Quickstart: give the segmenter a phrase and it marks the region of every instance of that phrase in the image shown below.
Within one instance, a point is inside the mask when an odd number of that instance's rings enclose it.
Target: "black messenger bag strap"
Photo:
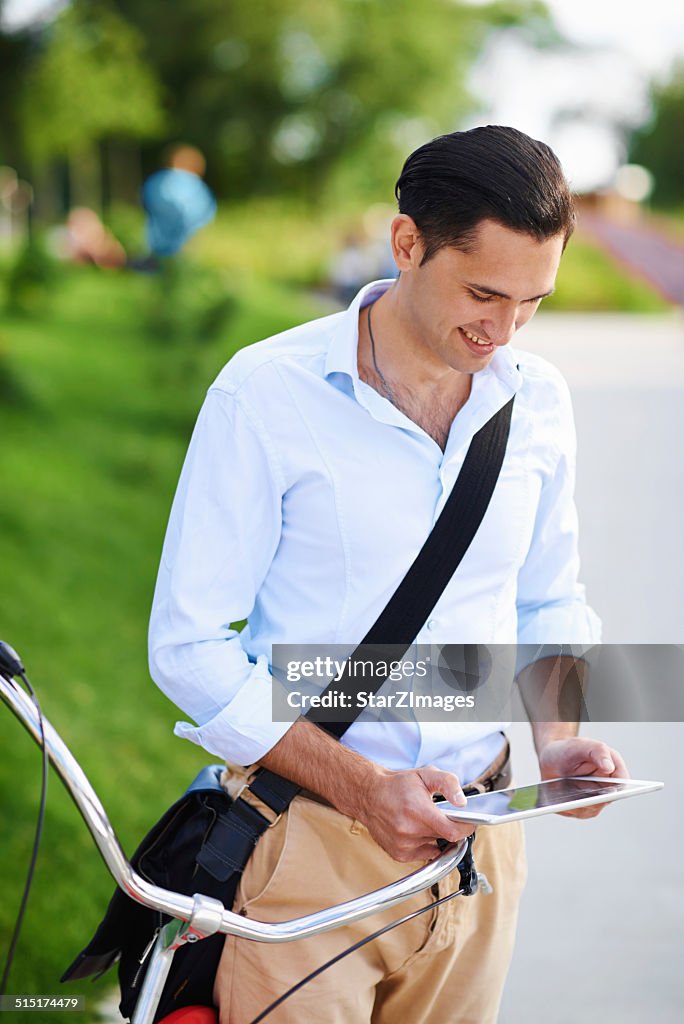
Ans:
[[[379,617],[346,662],[342,671],[323,692],[343,692],[353,697],[360,688],[367,692],[377,692],[385,682],[389,671],[388,661],[401,660],[428,618],[472,543],[492,498],[504,459],[512,416],[514,396],[473,436],[462,467],[447,501],[423,546]],[[317,722],[330,734],[340,738],[363,709],[360,704],[347,721]],[[353,669],[356,663],[373,661],[376,667],[370,679],[360,674],[358,683]],[[305,716],[314,722],[325,717],[325,709],[313,708]]]
[[[381,614],[349,658],[339,676],[326,689],[355,696],[357,684],[352,667],[355,661],[373,660],[379,665],[370,682],[366,677],[362,682],[363,688],[378,690],[385,681],[381,666],[387,662],[388,647],[394,660],[401,660],[430,614],[474,539],[491,500],[504,459],[510,428],[514,397],[473,436],[460,472],[444,507],[419,553]],[[260,835],[269,827],[270,821],[238,797],[216,822],[197,857],[198,864],[214,878],[224,882],[234,873],[240,873]],[[301,787],[261,767],[248,787],[276,816],[282,814]],[[316,723],[339,739],[360,713],[360,706],[344,721]],[[305,716],[315,722],[322,711],[316,707]]]

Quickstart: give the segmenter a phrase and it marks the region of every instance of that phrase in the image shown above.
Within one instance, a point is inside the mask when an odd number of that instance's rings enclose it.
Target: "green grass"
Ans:
[[[647,222],[654,228],[663,232],[674,241],[684,246],[684,204],[676,207],[664,209],[655,208],[648,211],[646,218]]]
[[[234,297],[233,315],[225,331],[213,340],[151,338],[143,327],[158,284],[150,278],[75,268],[61,272],[50,310],[40,318],[5,318],[0,333],[2,365],[20,385],[20,400],[0,405],[0,466],[3,483],[0,505],[0,634],[21,652],[45,713],[79,759],[102,800],[124,848],[130,855],[141,836],[211,756],[170,734],[178,714],[149,679],[146,664],[147,618],[167,515],[189,435],[206,386],[237,347],[319,313],[312,303],[280,287],[245,285]],[[90,1018],[95,1001],[112,985],[113,974],[95,984],[58,985],[58,976],[91,936],[114,886],[84,825],[57,777],[51,772],[45,833],[34,887],[8,990],[15,993],[87,993]],[[4,753],[0,761],[0,951],[4,955],[18,905],[30,853],[39,792],[40,752],[4,704],[0,709]],[[53,1020],[54,1015],[36,1013],[32,1021]]]
[[[351,224],[359,224],[359,212],[342,212],[304,211],[275,200],[254,200],[248,203],[222,205],[216,220],[200,232],[191,243],[192,251],[204,261],[223,267],[230,273],[251,274],[258,280],[265,278],[300,286],[317,286],[326,283],[330,262],[342,243],[345,232]]]
[[[296,286],[326,287],[331,259],[341,247],[350,228],[359,228],[363,220],[362,211],[351,209],[309,213],[275,200],[223,206],[216,221],[197,236],[192,243],[194,254],[209,264],[225,266],[233,273],[251,273],[257,279],[263,277]],[[578,231],[571,241],[563,257],[555,294],[543,306],[558,311],[588,311],[661,312],[672,308],[658,293],[640,278],[630,274],[609,255]],[[389,206],[383,216],[392,218]]]

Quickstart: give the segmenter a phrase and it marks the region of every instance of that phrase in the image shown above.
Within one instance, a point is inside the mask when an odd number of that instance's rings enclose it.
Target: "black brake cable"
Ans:
[[[21,902],[11,940],[0,985],[0,996],[7,994],[6,990],[13,961],[35,872],[36,863],[44,826],[49,764],[42,712],[36,695],[30,683],[20,659],[14,650],[6,642],[0,641],[0,673],[10,680],[16,677],[20,678],[27,690],[37,711],[40,728],[42,756],[42,778],[40,802],[31,859]]]
[[[274,1001],[254,1019],[249,1024],[259,1024],[286,1000],[293,995],[309,982],[313,980],[326,970],[360,948],[394,928],[405,923],[422,914],[451,900],[460,895],[465,895],[466,889],[461,889],[441,898],[389,924],[360,940],[326,962],[307,975]]]

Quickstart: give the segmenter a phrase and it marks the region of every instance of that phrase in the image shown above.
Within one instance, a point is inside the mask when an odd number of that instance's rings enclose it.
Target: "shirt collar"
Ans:
[[[395,279],[383,279],[368,283],[358,292],[348,308],[342,315],[342,319],[332,337],[325,363],[325,377],[336,372],[348,373],[355,385],[359,380],[357,356],[358,348],[358,319],[360,310],[375,301],[394,283]],[[474,376],[478,378],[493,376],[513,394],[517,391],[522,382],[522,377],[517,367],[515,356],[509,345],[497,348],[487,367]]]
[[[383,279],[366,284],[357,294],[348,308],[342,315],[342,319],[333,335],[327,354],[325,366],[325,376],[338,371],[348,374],[355,383],[359,381],[357,356],[358,350],[358,319],[360,310],[375,301],[393,284],[395,279]]]

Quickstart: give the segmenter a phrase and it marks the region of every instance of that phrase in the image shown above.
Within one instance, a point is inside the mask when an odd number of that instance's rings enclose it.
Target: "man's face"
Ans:
[[[394,224],[395,253],[402,275],[401,285],[407,300],[404,309],[423,355],[436,365],[440,361],[461,372],[473,373],[485,367],[497,348],[508,343],[516,331],[532,317],[542,298],[553,290],[563,247],[563,234],[540,242],[530,235],[512,230],[492,220],[483,220],[478,226],[471,253],[446,246],[421,267],[423,247],[418,234],[410,242],[411,218],[405,218],[404,228],[407,233],[401,246],[401,215]]]

